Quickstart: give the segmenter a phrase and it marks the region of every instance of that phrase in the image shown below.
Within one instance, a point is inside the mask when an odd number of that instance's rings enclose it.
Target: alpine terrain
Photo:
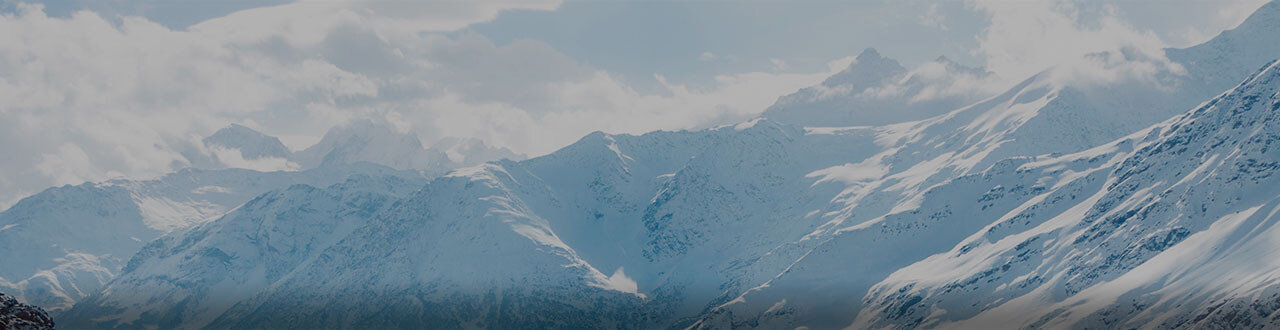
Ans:
[[[152,180],[116,180],[47,189],[0,213],[0,256],[19,256],[0,261],[0,290],[50,311],[60,328],[502,328],[1280,328],[1280,139],[1280,3],[1272,1],[1235,27],[1201,44],[1152,54],[1129,49],[1090,54],[1080,63],[1052,67],[996,91],[973,86],[999,77],[941,58],[908,68],[870,48],[825,81],[780,98],[753,120],[705,129],[627,134],[592,133],[552,153],[529,159],[475,140],[445,140],[425,148],[417,136],[380,122],[357,120],[333,129],[312,147],[292,151],[275,138],[237,124],[217,132],[189,153],[190,167]],[[272,165],[274,170],[246,170],[244,164]]]

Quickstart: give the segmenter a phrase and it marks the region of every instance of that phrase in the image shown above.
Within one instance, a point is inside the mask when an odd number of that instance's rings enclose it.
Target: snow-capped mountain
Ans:
[[[343,164],[363,161],[382,164],[399,169],[430,169],[437,172],[444,166],[443,162],[446,158],[443,153],[437,150],[426,150],[415,134],[399,132],[389,125],[366,120],[357,120],[332,129],[316,144],[295,154],[298,162],[309,169],[328,164]]]
[[[203,139],[200,147],[190,147],[182,152],[183,156],[187,159],[188,167],[203,169],[241,168],[267,172],[283,170],[297,170],[301,167],[294,161],[292,152],[276,137],[267,135],[242,125],[232,124]]]
[[[233,124],[204,139],[204,146],[213,156],[195,157],[203,153],[189,153],[193,165],[209,169],[188,168],[154,180],[131,181],[123,179],[52,188],[22,200],[0,215],[0,253],[14,256],[0,272],[0,289],[23,301],[44,307],[55,315],[69,308],[78,300],[95,292],[120,272],[126,261],[146,243],[166,233],[214,219],[254,197],[271,190],[295,184],[326,186],[356,174],[393,175],[425,183],[424,175],[436,175],[449,169],[496,159],[521,157],[504,149],[488,147],[481,142],[455,139],[438,143],[439,149],[423,149],[416,136],[391,132],[388,127],[364,121],[334,130],[318,145],[294,155],[278,139],[241,125]],[[329,162],[312,164],[312,169],[297,172],[296,162],[323,151]],[[402,163],[403,157],[420,157],[435,154],[435,161],[428,163]],[[414,172],[401,172],[374,162],[403,166]],[[369,151],[371,146],[382,147],[380,153]],[[400,144],[380,144],[397,140]],[[275,171],[278,167],[292,170]]]
[[[491,147],[476,139],[464,139],[450,138],[439,141],[430,148],[425,148],[416,134],[409,132],[400,132],[387,123],[368,120],[356,120],[332,129],[316,144],[296,153],[293,158],[305,168],[312,168],[335,164],[347,164],[359,162],[366,162],[380,164],[403,170],[419,170],[430,176],[440,175],[451,169],[502,159],[523,159],[524,157],[505,148]]]
[[[52,188],[24,199],[0,215],[0,254],[9,256],[0,272],[0,289],[25,302],[43,307],[55,314],[68,308],[79,299],[95,292],[120,272],[126,261],[146,243],[166,233],[210,220],[269,190],[294,184],[328,185],[352,174],[396,174],[407,178],[419,177],[417,173],[401,172],[377,165],[363,163],[354,165],[299,171],[261,172],[239,169],[207,170],[187,169],[153,180],[138,181],[118,180]]]
[[[67,314],[63,322],[109,326],[173,325],[166,320],[192,320],[203,311],[226,311],[202,315],[191,324],[234,327],[271,324],[284,315],[307,326],[367,324],[404,327],[437,324],[505,326],[536,324],[565,326],[670,324],[676,316],[696,314],[708,301],[724,294],[715,286],[733,279],[722,273],[786,240],[797,239],[822,222],[815,216],[782,230],[770,229],[839,192],[828,188],[822,198],[810,198],[805,174],[812,171],[799,160],[851,158],[872,150],[833,150],[821,147],[848,138],[872,149],[872,136],[807,135],[803,129],[762,121],[749,125],[694,132],[658,132],[640,136],[594,134],[551,155],[520,162],[505,161],[458,171],[432,181],[419,192],[391,204],[388,210],[367,216],[366,223],[323,252],[314,262],[293,264],[254,257],[268,252],[225,243],[218,233],[193,229],[172,241],[209,242],[214,246],[177,244],[163,254],[140,253],[122,275],[101,292]],[[292,275],[248,283],[252,297],[224,295],[202,301],[179,302],[189,290],[222,293],[199,287],[223,282],[222,272],[184,271],[181,267],[165,256],[201,255],[213,246],[228,254],[224,259],[254,262],[234,269],[279,269]],[[278,218],[276,209],[247,207],[209,224],[259,228],[263,222]],[[170,301],[177,309],[138,309],[141,301]],[[738,221],[741,216],[752,222],[734,231],[717,230]],[[742,251],[737,260],[719,260],[725,251]],[[162,284],[180,273],[185,284]],[[790,198],[774,201],[780,192],[797,193]],[[728,168],[742,168],[736,173],[717,173]],[[372,297],[397,297],[379,302]],[[440,306],[423,313],[423,306]],[[311,203],[292,201],[281,206]],[[489,307],[493,314],[476,313]]]
[[[1280,152],[1276,150],[1280,129],[1280,64],[1272,63],[1234,89],[1187,114],[1105,146],[1082,153],[1024,161],[1010,177],[1018,186],[994,185],[977,203],[1018,205],[996,220],[963,238],[945,252],[935,254],[896,271],[873,287],[854,327],[906,326],[943,326],[976,327],[999,325],[1076,328],[1085,327],[1163,328],[1276,327],[1276,275],[1280,267],[1271,256],[1278,236]],[[1014,187],[1023,187],[1021,195],[1004,202]],[[1093,166],[1078,166],[1084,158],[1095,160]]]
[[[968,250],[960,241],[987,231],[1000,238],[1011,233],[999,231],[1018,223],[1032,227],[1049,219],[1035,216],[1066,211],[1098,190],[1119,155],[1134,148],[1134,137],[1111,143],[1094,141],[1129,130],[1138,123],[1162,116],[1169,106],[1191,101],[1193,95],[1210,93],[1214,79],[1196,76],[1197,71],[1191,69],[1167,90],[1138,87],[1064,85],[1056,82],[1048,71],[1019,85],[1004,94],[943,116],[919,122],[894,125],[918,141],[904,144],[887,156],[890,174],[883,180],[868,180],[870,186],[892,185],[898,187],[881,192],[858,191],[860,200],[851,206],[851,214],[863,214],[840,221],[840,228],[830,235],[814,236],[816,243],[785,272],[703,315],[698,325],[708,327],[731,325],[845,327],[853,322],[853,314],[862,310],[859,326],[885,326],[938,325],[932,318],[951,310],[948,320],[959,320],[991,306],[974,304],[972,293],[956,287],[974,284],[962,281],[985,281],[1002,267],[962,270],[987,273],[963,279],[948,278],[954,271],[930,279],[945,282],[930,290],[945,292],[950,299],[945,305],[919,301],[926,298],[910,293],[922,284],[876,285],[903,291],[878,290],[881,305],[865,306],[861,294],[891,274],[927,277],[950,269],[921,266],[910,272],[899,269],[926,258],[948,263],[942,253],[952,249]],[[1031,160],[1024,157],[1046,152],[1069,153],[1089,145],[1105,145],[1088,152],[1063,157],[1056,163],[1039,167],[1021,166]],[[1223,45],[1222,36],[1201,46],[1170,51],[1201,59],[1219,51],[1208,45]],[[1280,10],[1280,4],[1268,3],[1235,31],[1258,24]],[[890,213],[868,212],[868,198],[900,198]],[[1074,261],[1115,259],[1118,255],[1099,255],[1100,251],[1079,251]],[[1252,40],[1268,43],[1277,36],[1264,33]],[[1017,258],[1026,257],[1026,248],[1015,244]],[[1263,54],[1242,52],[1242,58],[1264,58]],[[1012,291],[1011,283],[988,290]],[[1017,281],[1049,280],[1031,275]],[[1213,62],[1220,67],[1245,61]],[[1030,299],[1012,305],[1035,306]],[[892,168],[914,163],[901,173]],[[975,323],[967,326],[990,326],[1003,323]],[[906,192],[898,196],[883,193],[893,190]],[[1280,24],[1272,24],[1271,31],[1280,30]],[[1259,53],[1271,50],[1253,47]]]
[[[486,162],[504,159],[515,160],[522,160],[528,157],[518,154],[506,148],[494,147],[487,145],[483,140],[472,138],[444,138],[433,144],[430,149],[444,153],[448,161],[456,168],[477,165]]]
[[[237,150],[243,159],[251,160],[263,158],[279,158],[286,159],[291,157],[291,152],[278,138],[267,135],[239,124],[232,124],[201,140],[205,146],[211,148],[219,147]]]
[[[894,60],[882,56],[874,49],[868,48],[858,55],[849,66],[819,84],[782,97],[761,116],[781,122],[812,126],[874,126],[919,120],[939,115],[991,96],[995,91],[982,86],[992,85],[987,80],[994,79],[993,74],[982,69],[963,66],[944,57],[924,63],[909,71]]]
[[[707,130],[621,135],[594,133],[550,155],[522,161],[505,160],[457,170],[418,186],[394,178],[369,174],[319,189],[315,184],[272,191],[217,219],[175,231],[145,246],[107,286],[76,305],[60,322],[85,327],[303,327],[593,327],[794,328],[955,326],[1094,327],[1274,327],[1277,263],[1270,261],[1278,191],[1273,172],[1279,170],[1280,66],[1269,60],[1280,57],[1280,4],[1265,5],[1238,28],[1194,48],[1165,50],[1169,61],[1121,52],[1090,55],[1105,69],[1137,61],[1163,70],[1146,76],[1080,81],[1071,67],[1052,68],[999,93],[935,97],[929,89],[955,80],[925,78],[986,75],[940,60],[944,75],[922,76],[868,50],[847,70],[819,85],[784,98],[759,119]],[[376,159],[415,169],[454,159],[447,153],[392,152],[423,149],[416,136],[358,123],[327,134],[324,141],[296,156],[305,167]]]
[[[238,124],[232,124],[203,139],[203,148],[194,148],[183,153],[192,167],[206,169],[241,168],[265,171],[310,169],[325,166],[350,164],[364,162],[378,164],[402,170],[418,170],[429,176],[437,176],[451,169],[502,159],[522,160],[524,156],[503,148],[490,146],[477,139],[445,138],[428,147],[424,147],[417,135],[411,132],[401,132],[386,122],[363,119],[353,121],[331,128],[317,143],[297,152],[291,151],[277,138]]]
[[[283,277],[293,276],[291,271],[300,264],[314,262],[321,252],[368,221],[370,215],[388,207],[392,201],[417,189],[423,182],[395,176],[358,175],[324,189],[302,184],[295,185],[259,196],[216,221],[201,223],[180,234],[164,236],[146,245],[124,269],[125,276],[116,279],[98,296],[77,306],[109,305],[122,307],[124,313],[113,319],[101,317],[117,311],[74,309],[62,317],[74,320],[77,314],[93,315],[95,321],[128,323],[144,319],[132,325],[171,328],[179,326],[198,327],[208,323],[238,300],[245,299]],[[133,300],[145,293],[166,293],[144,300]],[[162,319],[155,317],[156,312],[171,312]],[[139,274],[160,274],[145,278]],[[76,327],[85,325],[63,323]],[[178,308],[172,312],[165,308]]]

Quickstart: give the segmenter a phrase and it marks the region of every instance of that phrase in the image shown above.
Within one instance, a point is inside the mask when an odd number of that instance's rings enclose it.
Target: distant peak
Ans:
[[[292,153],[276,137],[264,134],[258,131],[240,124],[232,123],[202,140],[205,145],[210,147],[214,146],[237,149],[245,159],[256,159],[265,157],[286,158]]]
[[[869,47],[865,49],[856,57],[857,61],[861,62],[864,60],[881,59],[885,58],[875,49]]]
[[[866,48],[848,67],[825,80],[822,84],[826,86],[836,86],[848,84],[854,89],[860,91],[872,86],[877,85],[886,80],[894,79],[906,73],[906,69],[895,60],[884,57],[873,48]]]
[[[245,133],[256,135],[265,135],[258,131],[243,125],[237,123],[233,123],[217,131],[212,135],[237,134],[247,134]]]

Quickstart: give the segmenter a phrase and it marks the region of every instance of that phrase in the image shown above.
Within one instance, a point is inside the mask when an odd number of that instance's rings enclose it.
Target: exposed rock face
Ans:
[[[0,293],[0,329],[26,330],[45,329],[54,329],[54,322],[43,309],[35,306],[26,305],[19,302],[13,297]]]

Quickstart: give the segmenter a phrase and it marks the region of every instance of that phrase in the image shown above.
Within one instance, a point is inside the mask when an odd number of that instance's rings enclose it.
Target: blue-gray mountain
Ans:
[[[569,327],[618,328],[836,327],[1277,328],[1280,262],[1273,261],[1280,210],[1280,64],[1280,4],[1271,2],[1235,29],[1195,47],[1165,50],[1166,59],[1127,52],[1095,54],[1092,59],[1103,64],[1144,63],[1157,70],[1139,78],[1073,80],[1070,66],[1047,70],[1002,92],[969,94],[937,93],[958,81],[987,77],[982,70],[961,68],[941,59],[935,75],[918,76],[870,50],[825,83],[784,98],[759,119],[714,129],[629,135],[592,134],[552,154],[523,161],[506,160],[455,170],[424,183],[390,173],[369,173],[325,184],[297,185],[270,191],[217,218],[182,227],[147,243],[107,283],[60,316],[59,322],[80,328],[368,328]],[[365,151],[355,143],[321,143],[331,156],[297,158],[319,163],[390,154]]]

